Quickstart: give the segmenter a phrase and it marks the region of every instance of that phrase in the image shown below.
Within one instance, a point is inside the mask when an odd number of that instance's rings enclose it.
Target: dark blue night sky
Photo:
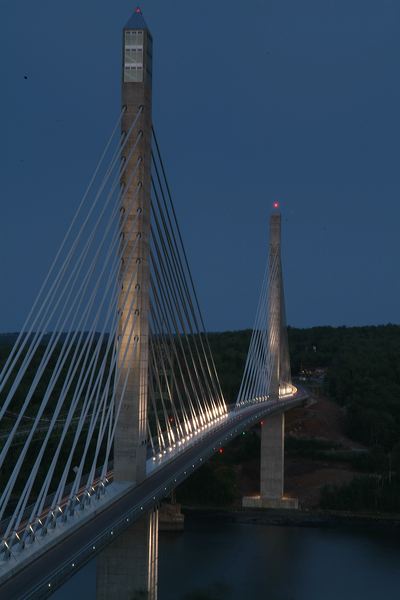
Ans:
[[[184,0],[143,0],[142,9],[154,36],[154,117],[206,323],[211,331],[251,327],[266,257],[268,215],[274,199],[281,202],[284,230],[284,261],[288,322],[294,326],[372,324],[400,321],[399,235],[400,221],[399,141],[400,137],[400,4],[398,0],[222,0],[197,3]],[[0,2],[1,39],[0,246],[1,268],[0,331],[16,330],[21,326],[119,112],[121,29],[136,5],[129,1],[56,0]]]

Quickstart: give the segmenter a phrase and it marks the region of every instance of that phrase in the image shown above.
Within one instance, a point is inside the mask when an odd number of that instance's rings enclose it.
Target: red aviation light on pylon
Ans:
[[[274,209],[279,209],[279,203],[278,201],[274,201],[273,206]]]

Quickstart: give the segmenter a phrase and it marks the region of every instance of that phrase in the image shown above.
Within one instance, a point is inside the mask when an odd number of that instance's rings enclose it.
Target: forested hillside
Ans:
[[[400,441],[400,326],[394,325],[354,327],[318,327],[306,329],[288,328],[292,375],[297,376],[302,370],[309,371],[318,368],[325,368],[327,373],[324,386],[327,394],[341,405],[346,407],[348,431],[350,437],[369,446],[379,445],[388,451]],[[227,401],[234,402],[239,387],[250,337],[250,330],[210,334],[210,341],[221,382]]]
[[[306,329],[289,328],[289,342],[293,375],[306,377],[305,385],[311,383],[315,374],[319,373],[319,385],[323,387],[323,392],[343,409],[345,432],[348,437],[366,448],[368,452],[358,457],[341,455],[361,476],[345,486],[327,486],[321,497],[321,505],[328,508],[400,510],[400,326],[393,325],[371,327],[318,327]],[[251,334],[251,330],[209,333],[209,339],[224,394],[228,403],[234,403],[239,389]],[[259,456],[257,436],[246,436],[246,440],[238,440],[223,460],[223,472],[215,471],[217,463],[213,461],[185,484],[181,490],[185,499],[185,486],[190,500],[190,490],[198,485],[204,488],[203,477],[207,478],[209,491],[215,488],[215,497],[234,497],[232,463]],[[322,440],[314,441],[310,438],[297,440],[290,439],[287,447],[288,453],[297,457],[314,455],[325,460],[333,460],[333,454],[320,448]],[[0,368],[4,363],[16,334],[0,335]],[[44,350],[41,346],[26,378],[33,377],[36,367]],[[218,481],[226,487],[228,493],[222,496]],[[44,386],[50,374],[46,372],[43,379]],[[321,372],[326,373],[321,383]],[[40,386],[37,393],[40,398],[41,390]],[[22,403],[22,396],[17,400]],[[50,362],[54,366],[54,358]]]
[[[400,511],[400,326],[390,324],[383,326],[353,327],[318,327],[306,329],[289,328],[289,343],[293,376],[306,376],[305,384],[312,382],[314,373],[326,372],[322,384],[324,393],[343,408],[345,435],[368,448],[367,452],[358,456],[342,452],[341,459],[344,469],[346,464],[360,473],[349,484],[327,485],[322,491],[321,506],[329,509]],[[212,333],[210,339],[223,390],[229,403],[234,401],[239,387],[251,331]],[[287,450],[291,456],[337,461],[339,453],[314,449],[328,443],[321,440],[289,438]],[[259,452],[255,448],[254,458]],[[190,486],[196,486],[193,480]]]
[[[317,368],[326,368],[326,379],[324,385],[327,395],[346,408],[348,433],[353,439],[369,446],[381,446],[388,453],[400,440],[400,326],[394,325],[372,327],[318,327],[306,329],[288,328],[292,371],[294,377],[302,371],[311,372]],[[234,403],[238,392],[250,339],[251,330],[209,333],[210,343],[224,394],[228,403]],[[5,361],[17,334],[0,334],[0,368]],[[38,360],[44,350],[37,353]],[[37,361],[32,366],[33,370]]]

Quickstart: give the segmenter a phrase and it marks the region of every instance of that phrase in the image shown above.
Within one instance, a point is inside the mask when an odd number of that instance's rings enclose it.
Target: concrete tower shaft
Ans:
[[[274,401],[279,400],[280,391],[285,393],[286,387],[290,382],[290,367],[286,326],[281,256],[281,216],[278,209],[278,204],[274,203],[274,213],[270,216],[269,229],[269,246],[268,259],[269,271],[267,307],[267,336],[272,371],[269,396],[269,400]],[[297,499],[284,497],[284,449],[285,415],[282,413],[266,417],[261,432],[260,489],[260,496],[243,498],[243,506],[248,507],[275,508],[297,508]]]
[[[123,392],[124,383],[127,376],[127,384],[116,428],[114,448],[114,478],[118,481],[140,482],[145,478],[148,369],[149,266],[151,171],[152,99],[152,38],[140,11],[136,11],[123,30],[122,101],[125,111],[122,122],[122,136],[126,135],[140,110],[140,116],[121,157],[121,161],[129,161],[121,182],[124,195],[121,208],[124,214],[129,211],[122,233],[126,249],[122,257],[119,306],[120,314],[118,356],[118,369],[121,375],[117,398],[117,406]],[[136,169],[135,177],[130,177]],[[128,313],[132,305],[133,311]]]
[[[268,256],[269,266],[269,282],[267,316],[268,344],[268,348],[272,361],[272,373],[270,389],[270,396],[273,400],[278,399],[279,394],[280,372],[280,357],[282,322],[281,308],[282,306],[282,291],[281,286],[282,282],[281,265],[281,217],[280,213],[276,212],[270,216],[269,231],[269,252]]]
[[[122,105],[126,107],[122,123],[122,135],[127,134],[137,115],[141,111],[137,125],[124,149],[121,161],[128,161],[127,171],[121,179],[121,186],[125,192],[120,211],[128,217],[122,231],[124,243],[128,241],[126,250],[122,255],[121,286],[119,302],[120,319],[119,328],[118,367],[122,379],[117,394],[117,406],[123,393],[124,382],[127,376],[127,384],[116,428],[114,444],[114,480],[140,483],[146,476],[148,372],[149,332],[150,240],[152,106],[152,38],[140,10],[137,9],[123,30]],[[158,509],[146,514],[127,531],[113,542],[100,556],[97,563],[97,600],[113,598],[124,600],[135,598],[157,599],[158,521]],[[133,312],[128,311],[132,304]]]

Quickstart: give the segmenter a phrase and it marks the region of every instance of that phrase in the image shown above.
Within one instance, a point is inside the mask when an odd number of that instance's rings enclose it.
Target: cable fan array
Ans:
[[[153,173],[152,180],[151,280],[150,351],[150,367],[149,394],[152,405],[149,423],[150,440],[154,459],[173,449],[222,418],[227,411],[217,374],[181,236],[156,135],[153,129],[154,150],[152,154]]]
[[[127,220],[136,195],[127,193],[142,159],[127,170],[141,137],[141,107],[122,138],[119,132],[125,109],[120,114],[85,193],[24,325],[0,373],[0,504],[1,550],[7,558],[17,544],[20,548],[63,520],[104,492],[111,476],[113,440],[120,406],[124,400],[129,369],[123,368],[126,357],[118,356],[119,310],[128,311],[125,333],[132,344],[136,344],[134,300],[128,307],[119,305],[122,255],[126,264],[135,253],[135,243],[127,246],[130,235],[120,235],[124,227],[134,231],[135,218]],[[222,418],[226,409],[182,241],[158,144],[154,137],[152,192],[151,287],[148,424],[149,457],[157,458]],[[120,159],[129,142],[128,157]]]
[[[271,400],[271,388],[274,376],[276,377],[279,389],[279,397],[293,394],[293,388],[291,384],[290,365],[287,334],[281,260],[280,253],[271,253],[264,275],[258,304],[243,376],[237,399],[236,406],[240,407],[250,404]]]

